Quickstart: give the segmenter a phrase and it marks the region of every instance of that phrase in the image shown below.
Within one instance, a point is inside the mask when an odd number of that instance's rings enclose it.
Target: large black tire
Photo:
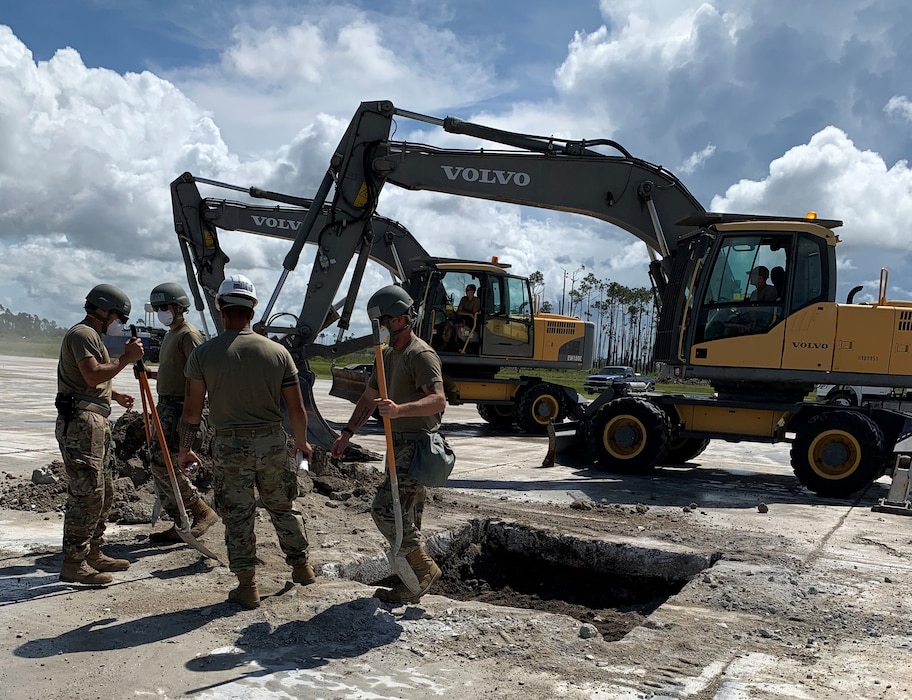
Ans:
[[[529,434],[546,434],[548,424],[552,421],[556,423],[562,420],[565,415],[561,390],[546,383],[539,383],[526,388],[520,395],[516,405],[515,422],[522,432]]]
[[[820,496],[838,498],[847,498],[865,488],[883,473],[885,455],[883,434],[878,425],[866,415],[857,412],[837,409],[823,412],[814,416],[797,429],[791,452],[792,468],[799,481],[807,488]]]
[[[481,418],[489,424],[498,427],[508,427],[512,425],[514,418],[514,408],[512,405],[500,404],[484,404],[478,403],[477,410]]]
[[[662,409],[645,398],[627,396],[610,401],[597,411],[587,425],[586,442],[590,455],[603,470],[621,473],[645,473],[662,462],[669,448],[671,432],[670,418]]]
[[[662,461],[665,465],[683,464],[692,460],[702,453],[710,443],[710,439],[688,438],[679,438],[670,442],[668,451]]]

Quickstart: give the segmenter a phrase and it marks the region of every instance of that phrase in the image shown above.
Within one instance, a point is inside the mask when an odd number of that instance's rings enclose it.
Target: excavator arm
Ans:
[[[313,200],[252,188],[244,188],[184,173],[171,184],[175,229],[178,235],[197,309],[208,312],[218,331],[222,330],[215,302],[216,291],[225,277],[224,268],[230,260],[219,244],[218,229],[247,232],[274,238],[295,241],[313,205]],[[407,229],[393,220],[377,215],[371,217],[369,224],[347,232],[351,240],[342,240],[329,208],[324,206],[313,220],[313,226],[304,242],[319,247],[305,302],[292,329],[285,325],[273,327],[266,316],[260,320],[259,331],[294,335],[289,347],[301,357],[310,357],[328,352],[325,346],[313,347],[316,335],[331,323],[338,322],[340,343],[342,334],[347,330],[365,263],[370,259],[400,279],[408,279],[415,269],[431,259],[428,253]],[[201,197],[197,182],[244,192],[253,197],[286,203],[293,207],[248,204],[229,200]],[[333,302],[351,261],[356,255],[358,259],[354,280],[342,302]],[[332,348],[333,354],[350,350],[337,345]],[[357,338],[356,349],[367,346]]]
[[[333,157],[327,176],[336,183],[336,194],[331,208],[357,227],[375,208],[380,189],[387,182],[412,190],[427,190],[580,214],[604,220],[636,236],[646,244],[653,261],[650,272],[661,296],[669,274],[663,260],[675,254],[679,239],[696,230],[698,226],[684,222],[706,212],[704,208],[670,171],[632,156],[614,140],[570,140],[513,133],[448,117],[441,119],[396,109],[390,101],[362,102]],[[388,140],[397,116],[437,125],[449,133],[465,135],[508,146],[511,150],[458,150]],[[606,155],[598,148],[609,148],[616,154]]]

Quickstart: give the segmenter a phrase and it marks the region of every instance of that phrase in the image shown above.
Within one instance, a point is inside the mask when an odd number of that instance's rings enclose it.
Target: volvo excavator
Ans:
[[[697,456],[711,440],[791,443],[791,465],[802,485],[824,497],[845,498],[866,487],[891,467],[893,447],[912,433],[912,422],[903,412],[877,407],[845,407],[804,401],[817,383],[912,386],[912,302],[886,300],[887,274],[884,270],[876,303],[853,303],[854,289],[844,304],[836,301],[836,231],[841,221],[817,218],[707,212],[673,172],[636,157],[612,139],[574,140],[514,133],[450,117],[437,118],[397,108],[389,101],[362,102],[341,140],[296,236],[266,315],[307,242],[319,245],[306,296],[328,310],[334,290],[332,264],[383,243],[374,230],[379,194],[386,184],[581,214],[617,226],[644,242],[650,255],[649,273],[660,307],[654,354],[667,378],[707,380],[714,394],[697,396],[683,394],[601,395],[569,423],[594,464],[609,471],[644,472],[658,465],[681,463]],[[483,141],[484,148],[462,150],[391,140],[398,119],[415,120]],[[296,344],[312,344],[319,329],[298,324]],[[756,280],[761,269],[770,282],[761,293]],[[523,316],[518,308],[505,309],[510,321]],[[340,323],[347,324],[351,306],[342,309]]]
[[[550,423],[582,417],[583,402],[575,390],[533,374],[544,369],[588,370],[593,366],[594,324],[574,317],[539,312],[527,278],[508,273],[509,266],[496,260],[485,262],[432,257],[407,229],[391,219],[372,214],[367,227],[341,229],[328,206],[322,207],[306,242],[318,246],[314,266],[321,271],[318,280],[312,280],[300,312],[270,312],[255,328],[281,340],[291,352],[301,372],[303,394],[311,416],[311,440],[327,447],[335,435],[317,411],[311,388],[313,377],[307,361],[317,356],[337,358],[372,346],[372,335],[344,339],[367,260],[375,262],[408,287],[419,309],[415,332],[435,348],[442,360],[446,395],[450,404],[474,403],[483,419],[496,426],[516,425],[525,433],[543,434]],[[199,307],[222,330],[214,299],[229,258],[219,242],[218,229],[296,240],[313,205],[311,200],[254,188],[244,188],[184,173],[171,184],[173,213],[191,285]],[[364,388],[372,365],[333,367],[333,394],[356,402]],[[286,206],[260,205],[202,196],[198,184],[243,191],[250,197],[278,202]],[[479,291],[479,310],[470,316],[459,316],[457,302],[469,284]],[[331,344],[313,342],[330,325],[337,324],[337,339]],[[342,301],[334,299],[347,273],[353,276]],[[518,369],[510,379],[496,376],[506,367]]]

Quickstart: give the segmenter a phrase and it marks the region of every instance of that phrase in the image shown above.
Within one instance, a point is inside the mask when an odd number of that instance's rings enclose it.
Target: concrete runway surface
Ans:
[[[73,659],[71,685],[61,657],[45,656],[30,638],[40,627],[48,640],[61,641],[89,624],[112,624],[111,599],[130,594],[108,593],[98,601],[56,589],[53,572],[42,577],[31,568],[36,556],[60,550],[61,522],[31,514],[0,509],[0,683],[12,698],[55,697],[47,688],[70,690],[65,697],[336,698],[553,698],[906,698],[912,693],[908,670],[912,643],[908,593],[912,578],[912,518],[871,512],[870,508],[888,489],[884,478],[855,500],[826,501],[799,486],[788,464],[789,446],[713,443],[694,463],[637,477],[605,474],[575,461],[572,450],[559,449],[556,467],[541,467],[548,441],[488,428],[471,405],[447,408],[444,429],[459,458],[446,492],[501,504],[512,514],[553,508],[555,530],[561,528],[560,514],[578,499],[619,506],[622,516],[645,502],[654,513],[698,518],[709,548],[721,547],[723,558],[648,617],[647,621],[618,642],[595,644],[583,652],[570,641],[577,627],[561,621],[542,631],[528,611],[461,604],[440,596],[425,596],[416,613],[373,613],[373,624],[395,625],[396,631],[347,655],[306,664],[276,649],[242,657],[246,666],[205,667],[194,661],[214,643],[203,633],[217,604],[201,609],[180,640],[151,636],[142,643],[66,649],[66,663]],[[0,356],[0,471],[24,478],[59,456],[53,434],[56,361]],[[153,688],[127,676],[122,694],[93,690],[85,664],[124,672],[167,659],[181,659],[180,667],[164,674]],[[342,579],[322,584],[322,597],[303,597],[315,618],[343,608],[354,614],[364,610],[365,586]],[[330,382],[318,380],[314,391],[323,414],[336,428],[345,423],[353,405],[326,395]],[[73,606],[73,619],[46,621],[41,586],[50,586]],[[239,634],[257,624],[284,629],[267,605],[231,621]],[[454,647],[465,630],[456,623],[469,615],[477,629],[500,630],[500,639],[473,637],[469,649]],[[612,536],[606,512],[597,510],[582,515],[587,531]],[[378,452],[385,451],[381,427],[373,424],[357,436],[357,443]],[[669,548],[701,548],[694,538],[655,531]],[[117,389],[139,395],[133,373],[125,370],[115,381]],[[520,628],[528,646],[524,657],[511,655]],[[117,623],[146,619],[147,611],[130,610]]]

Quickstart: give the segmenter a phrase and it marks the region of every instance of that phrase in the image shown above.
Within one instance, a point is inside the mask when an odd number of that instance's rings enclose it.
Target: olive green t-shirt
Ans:
[[[111,361],[108,351],[103,342],[101,335],[89,325],[81,322],[69,328],[62,341],[58,365],[58,393],[67,394],[76,393],[100,399],[110,404],[112,392],[112,379],[95,386],[88,386],[78,366],[79,362],[89,357],[95,357],[99,364],[105,364]]]
[[[474,314],[480,311],[481,305],[481,299],[476,296],[470,300],[467,295],[461,298],[461,299],[456,311]]]
[[[407,403],[422,398],[425,394],[421,387],[437,382],[442,382],[442,369],[439,357],[431,347],[417,336],[413,336],[409,344],[400,351],[389,346],[383,349],[383,358],[389,398],[398,404]],[[399,432],[433,431],[439,429],[442,421],[442,412],[428,416],[395,418],[391,420],[392,431]],[[376,365],[368,384],[373,388],[379,390]]]
[[[297,369],[289,352],[285,347],[248,329],[227,331],[195,348],[190,355],[185,370],[185,378],[199,380],[206,384],[209,400],[209,422],[217,429],[268,427],[282,422],[283,415],[280,409],[281,386],[297,381]]]
[[[188,359],[193,350],[204,342],[202,336],[196,327],[186,321],[178,327],[167,332],[161,344],[157,377],[157,389],[159,396],[184,396],[186,379],[184,375],[184,370]]]

